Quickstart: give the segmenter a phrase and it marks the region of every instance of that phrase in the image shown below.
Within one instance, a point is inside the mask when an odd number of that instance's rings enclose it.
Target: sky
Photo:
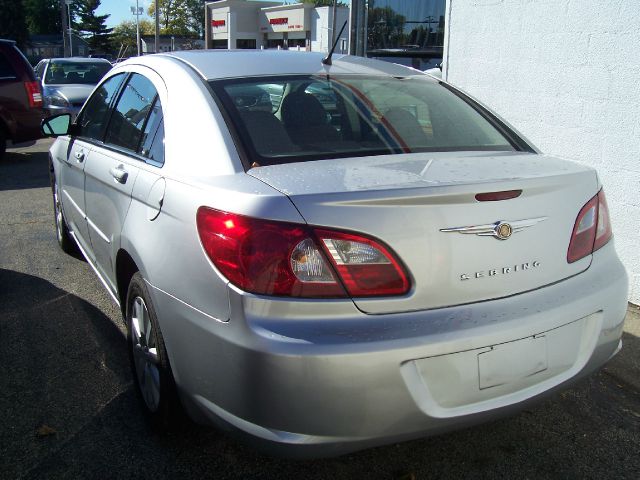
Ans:
[[[135,20],[135,16],[131,12],[130,7],[136,7],[136,0],[102,0],[100,6],[96,12],[99,15],[110,14],[106,21],[106,25],[109,27],[113,27],[125,20]],[[140,16],[140,19],[152,19],[146,14],[149,4],[154,0],[138,0],[139,6],[144,8],[145,14]]]

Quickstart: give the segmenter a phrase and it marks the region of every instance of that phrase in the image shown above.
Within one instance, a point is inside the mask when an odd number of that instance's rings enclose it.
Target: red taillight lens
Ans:
[[[39,83],[36,81],[32,82],[25,82],[24,84],[27,94],[30,107],[40,107],[43,105],[43,101]]]
[[[409,290],[409,281],[400,264],[390,252],[374,240],[356,235],[315,228],[305,225],[257,219],[202,207],[197,211],[197,225],[200,238],[205,251],[218,270],[232,283],[245,291],[267,295],[320,298],[343,298],[349,296],[375,296],[404,294]]]
[[[612,230],[610,220],[609,211],[605,195],[603,190],[599,190],[598,197],[599,206],[598,211],[598,219],[596,231],[596,236],[593,249],[594,252],[606,244],[612,238]]]
[[[579,213],[574,226],[567,256],[568,263],[572,263],[592,253],[608,242],[611,237],[611,226],[609,220],[609,214],[604,191],[600,190],[598,194],[589,200],[582,208]]]
[[[315,231],[334,267],[337,271],[349,294],[355,297],[377,295],[403,295],[409,290],[410,284],[408,278],[399,262],[391,252],[378,242],[368,238],[348,233],[319,229]]]

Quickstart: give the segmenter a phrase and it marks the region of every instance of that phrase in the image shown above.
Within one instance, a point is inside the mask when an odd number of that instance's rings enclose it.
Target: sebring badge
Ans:
[[[499,220],[492,224],[486,224],[482,225],[457,227],[441,229],[440,232],[453,232],[463,234],[474,234],[480,236],[492,236],[500,240],[506,240],[510,238],[512,234],[523,230],[547,219],[549,217],[539,217],[535,218],[506,222],[508,221]]]

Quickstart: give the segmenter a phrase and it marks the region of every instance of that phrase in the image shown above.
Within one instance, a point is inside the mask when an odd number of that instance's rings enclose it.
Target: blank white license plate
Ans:
[[[537,336],[494,346],[491,350],[478,354],[479,384],[480,389],[484,389],[513,382],[533,375],[547,369],[547,345],[545,336]]]

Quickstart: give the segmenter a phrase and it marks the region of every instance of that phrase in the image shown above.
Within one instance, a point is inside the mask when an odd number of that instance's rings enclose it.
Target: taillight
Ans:
[[[609,211],[605,195],[602,189],[598,194],[599,207],[598,210],[598,219],[596,231],[596,236],[593,250],[594,252],[606,244],[612,238],[612,230],[610,220]]]
[[[316,229],[307,225],[258,219],[202,207],[197,212],[197,228],[205,252],[216,267],[231,283],[248,292],[267,295],[318,298],[334,298],[399,295],[406,293],[410,286],[408,278],[399,262],[388,249],[375,240],[355,234],[325,229]]]
[[[590,199],[581,209],[576,220],[573,230],[567,255],[567,259],[568,263],[572,263],[592,253],[600,248],[610,240],[612,233],[608,209],[603,189],[597,195]]]
[[[32,82],[25,82],[24,84],[27,94],[30,107],[42,107],[43,103],[42,95],[39,84],[36,80]]]

